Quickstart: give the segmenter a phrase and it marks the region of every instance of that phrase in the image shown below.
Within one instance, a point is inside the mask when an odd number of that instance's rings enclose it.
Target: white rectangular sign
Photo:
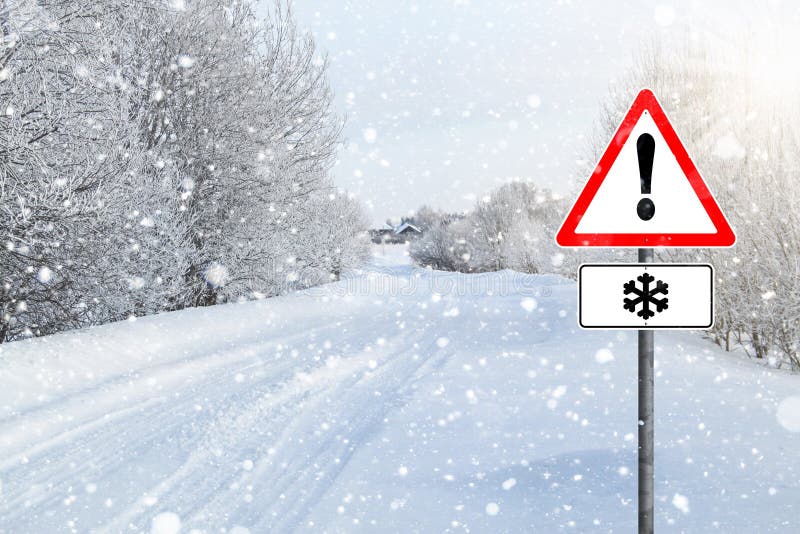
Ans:
[[[583,264],[579,270],[579,323],[582,328],[621,329],[710,329],[714,323],[713,292],[714,275],[712,266],[707,264],[666,264],[645,263],[641,264]]]

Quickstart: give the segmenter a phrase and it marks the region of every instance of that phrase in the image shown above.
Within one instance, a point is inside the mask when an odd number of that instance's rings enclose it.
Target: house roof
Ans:
[[[418,233],[422,232],[415,226],[407,222],[405,222],[398,226],[394,229],[394,233],[397,235],[401,234],[408,230]]]

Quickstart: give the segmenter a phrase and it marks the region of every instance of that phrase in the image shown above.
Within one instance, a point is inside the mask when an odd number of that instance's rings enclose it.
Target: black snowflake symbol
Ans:
[[[624,284],[624,295],[634,294],[636,298],[624,298],[624,308],[632,313],[636,312],[637,308],[640,304],[642,309],[636,314],[646,320],[663,311],[668,308],[668,297],[654,298],[657,294],[668,295],[668,284],[660,280],[656,281],[656,287],[651,289],[651,283],[656,279],[646,272],[636,278],[641,284],[641,290],[633,279]],[[655,312],[651,309],[651,305],[655,306]]]

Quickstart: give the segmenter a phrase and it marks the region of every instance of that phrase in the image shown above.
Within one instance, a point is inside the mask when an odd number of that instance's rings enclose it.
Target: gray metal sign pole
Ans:
[[[638,330],[638,530],[639,534],[652,534],[654,530],[654,330]],[[638,250],[638,262],[643,263],[654,263],[654,253],[652,248],[643,248]]]

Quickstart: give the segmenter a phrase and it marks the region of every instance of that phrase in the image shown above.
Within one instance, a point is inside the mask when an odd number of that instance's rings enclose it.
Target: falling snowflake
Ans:
[[[636,281],[630,280],[624,284],[624,295],[635,294],[636,298],[625,298],[623,303],[624,309],[634,313],[646,320],[663,311],[668,308],[668,299],[666,296],[662,298],[655,298],[657,294],[668,295],[668,284],[660,280],[656,281],[656,288],[651,288],[651,283],[656,279],[646,272],[636,278],[641,284],[641,289],[637,287]],[[641,309],[637,314],[637,309],[641,303]],[[655,312],[651,309],[651,305],[655,306]]]
[[[178,65],[182,68],[187,69],[191,68],[195,64],[196,60],[189,55],[184,54],[178,57]]]
[[[362,134],[365,141],[370,144],[374,143],[377,139],[378,134],[376,129],[371,127],[363,130]]]
[[[675,493],[673,497],[672,502],[673,506],[679,510],[684,514],[688,514],[690,510],[689,505],[689,500],[686,496],[676,493]]]
[[[502,483],[502,488],[507,491],[511,490],[516,484],[517,482],[515,478],[509,478]]]
[[[128,279],[128,285],[130,289],[135,290],[141,289],[145,287],[146,283],[143,277],[134,276],[129,278]]]
[[[606,348],[600,348],[595,354],[595,359],[598,363],[603,364],[611,362],[615,359],[614,355],[612,351]]]
[[[51,269],[43,265],[39,270],[37,274],[37,279],[42,283],[47,283],[51,281],[53,277],[53,273]]]
[[[151,530],[151,534],[177,534],[181,528],[181,521],[179,516],[172,512],[162,512],[154,517],[152,520]]]
[[[204,273],[204,278],[209,285],[213,287],[220,287],[225,285],[229,278],[229,272],[226,267],[216,262],[212,262],[206,269]]]
[[[531,312],[537,308],[538,304],[536,300],[532,298],[524,298],[519,304],[524,308],[526,312]]]

